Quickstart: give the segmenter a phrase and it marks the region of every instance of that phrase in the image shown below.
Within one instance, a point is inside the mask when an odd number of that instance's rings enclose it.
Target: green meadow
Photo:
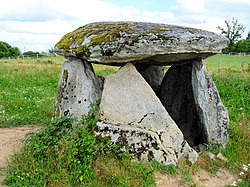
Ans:
[[[71,186],[84,184],[84,180],[90,176],[96,183],[87,183],[91,186],[105,186],[112,181],[119,186],[132,186],[132,181],[138,181],[136,186],[149,186],[154,184],[152,174],[155,171],[164,170],[168,173],[186,175],[186,171],[192,173],[198,168],[202,168],[207,170],[212,173],[217,172],[219,167],[225,167],[236,173],[242,171],[243,164],[250,164],[250,72],[250,56],[215,55],[204,60],[211,74],[219,91],[222,101],[229,111],[230,121],[230,129],[229,144],[225,149],[214,145],[207,150],[216,153],[221,152],[229,161],[225,162],[212,161],[206,158],[205,154],[200,156],[200,158],[194,166],[185,165],[180,164],[176,167],[164,167],[155,163],[148,165],[135,164],[129,160],[129,158],[118,151],[112,151],[109,147],[107,151],[112,152],[111,157],[93,155],[93,160],[95,160],[95,170],[91,170],[92,166],[90,161],[83,161],[71,155],[71,159],[67,158],[60,160],[57,156],[52,154],[50,162],[47,162],[43,169],[38,165],[31,155],[35,154],[30,152],[32,146],[37,146],[38,153],[43,153],[44,148],[39,147],[39,142],[43,144],[34,134],[31,138],[33,142],[27,144],[28,149],[23,149],[20,154],[15,155],[11,164],[7,178],[6,183],[11,186],[27,186],[28,182],[32,181],[34,185],[45,185],[46,180],[50,186],[65,185]],[[65,144],[68,146],[65,152],[81,148],[73,146],[80,144],[79,140],[69,141],[71,137],[56,130],[59,125],[68,125],[71,123],[67,119],[63,119],[54,123],[51,129],[50,124],[52,117],[54,103],[62,64],[65,59],[60,57],[38,59],[0,60],[0,127],[10,127],[26,125],[48,126],[50,130],[45,130],[39,134],[48,138],[43,141],[52,140],[54,136],[62,136]],[[117,68],[101,65],[93,65],[97,75],[106,76],[115,72]],[[86,165],[89,172],[87,176],[77,173],[67,173],[67,169],[62,166],[72,163],[72,169],[80,172]],[[250,169],[245,173],[239,186],[245,186],[249,185],[250,173]],[[30,176],[29,181],[24,181],[17,179],[24,170]],[[85,129],[86,142],[92,141],[94,137]],[[46,176],[38,177],[40,181],[36,181],[36,175],[40,175],[49,171],[49,167],[51,170],[50,176]],[[62,164],[61,171],[51,166],[58,164]],[[115,173],[109,175],[101,176],[111,170]],[[76,176],[78,183],[73,183],[74,179],[72,175]],[[58,141],[56,145],[63,146],[63,142]],[[28,167],[29,163],[33,163],[31,171]],[[21,154],[31,156],[23,158]],[[66,176],[68,176],[68,180],[64,181]],[[96,144],[90,145],[94,148]],[[79,137],[83,137],[80,132]],[[136,177],[131,177],[132,173]],[[75,131],[80,129],[71,129]],[[49,177],[51,181],[47,181]]]

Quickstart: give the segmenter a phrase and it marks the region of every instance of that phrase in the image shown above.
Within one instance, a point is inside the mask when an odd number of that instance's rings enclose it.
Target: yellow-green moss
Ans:
[[[90,24],[79,28],[74,31],[67,34],[63,36],[61,40],[56,44],[56,47],[65,51],[69,51],[73,52],[78,56],[82,56],[89,57],[91,54],[88,47],[91,46],[95,46],[100,45],[103,43],[115,41],[120,36],[119,32],[123,30],[127,31],[129,27],[135,25],[135,23],[123,22],[115,24],[111,23],[104,23]],[[90,39],[90,43],[87,45],[82,45],[83,42],[85,38],[89,37],[90,36],[94,36]],[[74,46],[71,45],[74,44]]]
[[[56,45],[57,48],[62,49],[66,52],[70,52],[75,54],[76,56],[85,57],[90,57],[91,53],[89,49],[90,46],[94,47],[96,46],[100,46],[103,44],[111,42],[118,40],[117,39],[122,37],[122,33],[125,33],[129,35],[128,37],[124,37],[124,41],[123,41],[125,45],[132,45],[139,41],[138,37],[145,36],[149,35],[150,33],[154,34],[158,37],[151,40],[175,40],[176,38],[175,36],[171,36],[161,35],[165,31],[170,31],[175,28],[180,26],[164,25],[149,25],[150,29],[148,30],[143,30],[144,24],[139,24],[135,22],[115,22],[117,23],[109,22],[111,23],[105,22],[106,23],[99,22],[101,23],[97,23],[89,24],[79,28],[74,31],[69,33],[62,37],[62,38]],[[84,40],[88,38],[89,42],[87,44],[83,45]],[[188,32],[192,33],[194,32],[191,28],[187,28]],[[131,35],[134,33],[136,35]]]
[[[61,40],[55,45],[60,49],[69,50],[71,45],[74,43],[77,43],[77,47],[81,46],[85,38],[86,38],[92,35],[96,35],[92,38],[91,39],[90,46],[94,46],[99,45],[103,42],[108,42],[113,41],[119,37],[120,37],[119,31],[125,30],[127,31],[129,27],[134,25],[136,24],[131,22],[131,23],[122,22],[117,24],[109,23],[104,23],[90,24],[83,27],[81,27],[72,32],[68,33],[61,38]]]
[[[54,114],[53,118],[55,119],[59,118],[60,114],[60,107],[61,101],[63,97],[63,93],[62,92],[64,91],[60,90],[57,96],[57,102],[54,108]],[[61,87],[60,89],[62,89]]]
[[[62,74],[62,80],[63,78],[61,85],[59,85],[59,89],[57,95],[57,102],[54,108],[54,119],[55,119],[59,118],[60,114],[60,105],[63,98],[63,93],[64,83],[67,82],[68,76],[69,76],[68,74],[68,70],[64,70]]]
[[[88,57],[92,54],[91,53],[89,50],[87,46],[83,45],[82,46],[78,46],[78,47],[71,50],[75,52],[77,56],[83,56]]]
[[[101,45],[103,43],[115,41],[119,36],[120,38],[120,36],[119,32],[113,31],[110,31],[106,32],[100,35],[97,35],[92,38],[91,39],[90,44],[89,42],[89,46],[94,46]]]
[[[162,25],[158,25],[156,26],[151,29],[150,28],[150,32],[154,33],[155,34],[159,34],[161,32],[167,31],[171,30],[171,27],[161,26]]]
[[[68,78],[68,71],[66,70],[63,71],[63,77],[62,75],[63,81],[63,83],[65,79],[66,81]]]
[[[191,28],[186,29],[192,34],[194,34],[194,30]]]

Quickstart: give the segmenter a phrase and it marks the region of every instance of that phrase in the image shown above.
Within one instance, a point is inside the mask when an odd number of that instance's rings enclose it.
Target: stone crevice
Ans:
[[[154,115],[156,113],[148,113],[144,115],[137,123],[139,124],[149,115]]]

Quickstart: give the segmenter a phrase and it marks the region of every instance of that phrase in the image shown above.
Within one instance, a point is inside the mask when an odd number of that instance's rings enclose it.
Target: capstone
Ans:
[[[63,36],[61,40],[56,44],[55,49],[56,53],[66,56],[73,56],[94,63],[113,65],[121,66],[129,62],[158,65],[166,65],[179,64],[185,61],[197,59],[202,59],[217,53],[227,46],[228,40],[222,36],[208,31],[192,28],[173,25],[139,22],[98,22],[85,25]]]

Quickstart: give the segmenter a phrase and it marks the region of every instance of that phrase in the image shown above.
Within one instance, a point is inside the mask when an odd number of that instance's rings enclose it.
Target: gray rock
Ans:
[[[54,113],[53,118],[55,119],[61,116],[66,115],[71,115],[81,120],[82,114],[87,114],[89,110],[89,105],[101,99],[101,95],[103,86],[103,79],[99,77],[95,76],[92,66],[88,63],[79,59],[74,58],[70,57],[63,65],[61,75],[58,86],[58,90],[55,105]]]
[[[159,97],[163,105],[166,109],[172,118],[181,130],[185,138],[191,146],[198,145],[201,143],[204,143],[202,135],[202,130],[199,125],[197,117],[197,113],[195,104],[194,99],[191,81],[192,75],[192,64],[186,64],[188,65],[177,66],[173,66],[169,68],[165,75],[161,85]]]
[[[141,149],[144,151],[139,152],[140,157],[139,160],[146,158],[152,157],[165,164],[171,163],[176,164],[178,159],[182,158],[186,158],[193,163],[197,160],[198,155],[188,144],[183,138],[183,134],[169,115],[152,89],[132,64],[128,63],[114,74],[106,77],[100,107],[100,114],[102,122],[99,126],[106,131],[101,133],[104,135],[109,135],[116,144],[122,141],[127,143],[131,153],[136,152]],[[135,143],[137,146],[136,151],[132,151]],[[138,155],[134,155],[135,158],[138,158]]]
[[[162,82],[164,75],[164,67],[162,66],[152,65],[140,64],[136,64],[135,66],[137,70],[143,77],[155,92],[156,93],[157,93],[160,86]]]
[[[208,157],[212,160],[216,157],[215,156],[213,153],[209,152],[207,153],[206,153]]]
[[[228,113],[220,98],[216,87],[209,73],[206,68],[200,60],[196,60],[198,61],[194,61],[192,71],[192,80],[193,94],[199,120],[199,122],[203,132],[203,138],[206,143],[216,143],[220,144],[224,146],[228,143],[228,139],[229,119]]]
[[[106,124],[102,122],[97,122],[98,130],[95,135],[101,135],[103,139],[105,137],[110,137],[112,142],[123,147],[124,150],[128,149],[132,159],[134,160],[147,161],[154,159],[161,163],[166,165],[169,164],[176,164],[178,161],[174,150],[169,148],[165,148],[162,144],[160,137],[156,132],[141,128],[137,128],[136,126],[124,125]],[[195,161],[197,158],[192,158],[191,160]]]
[[[199,144],[198,147],[199,152],[203,152],[203,151],[207,150],[208,146],[207,144]]]
[[[128,62],[164,65],[179,64],[184,61],[196,59],[202,59],[217,53],[227,46],[227,39],[214,33],[198,29],[171,25],[151,23],[135,22],[101,22],[97,23],[92,23],[79,28],[63,36],[61,40],[55,45],[55,53],[66,56],[74,56],[78,58],[84,59],[90,62],[113,65],[117,65],[119,66]]]
[[[225,162],[228,162],[228,160],[225,156],[221,155],[223,154],[219,152],[216,156],[217,158]]]

